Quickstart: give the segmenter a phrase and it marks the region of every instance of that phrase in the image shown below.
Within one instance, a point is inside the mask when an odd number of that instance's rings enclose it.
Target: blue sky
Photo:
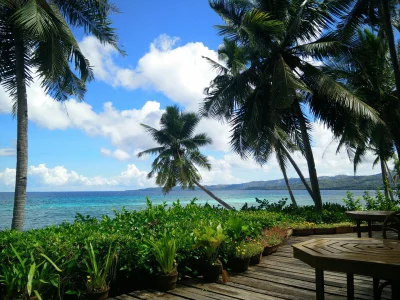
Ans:
[[[138,160],[135,154],[139,151],[154,145],[138,124],[142,122],[156,127],[165,105],[177,104],[186,110],[196,110],[203,97],[202,90],[216,74],[201,56],[208,56],[217,60],[216,51],[222,39],[212,26],[221,23],[221,19],[209,7],[207,0],[173,0],[165,1],[155,0],[139,1],[121,0],[116,2],[123,13],[113,16],[114,25],[118,30],[121,45],[128,55],[123,58],[110,47],[100,45],[93,37],[84,37],[80,30],[75,31],[82,50],[89,59],[94,68],[96,81],[89,84],[84,103],[78,103],[72,98],[63,105],[55,102],[40,89],[39,82],[34,82],[28,90],[29,136],[29,177],[28,190],[34,191],[59,190],[115,190],[154,186],[154,179],[147,180],[145,175],[150,170],[151,158]],[[211,134],[214,142],[212,146],[202,150],[209,156],[213,168],[211,172],[202,171],[203,181],[208,184],[243,182],[281,178],[281,174],[274,159],[262,168],[250,161],[245,162],[229,151],[229,127],[212,120],[203,120],[198,130]],[[16,120],[10,115],[10,100],[5,91],[0,88],[0,191],[13,191],[13,177],[15,173],[15,160]],[[332,138],[331,134],[319,124],[314,124],[313,143],[319,175],[352,174],[352,167],[344,152],[335,157],[335,144],[328,147]],[[359,174],[372,174],[380,172],[372,169],[368,159],[360,169]],[[306,163],[298,154],[296,158],[302,170],[306,173]],[[295,173],[290,169],[289,174],[294,177]]]

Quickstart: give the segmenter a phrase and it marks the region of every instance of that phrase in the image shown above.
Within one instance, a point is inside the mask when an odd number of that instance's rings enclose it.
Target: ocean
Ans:
[[[32,229],[46,226],[59,224],[65,221],[73,222],[77,212],[83,215],[88,215],[98,217],[105,215],[113,215],[113,209],[119,210],[123,207],[130,210],[141,210],[146,206],[146,196],[155,204],[160,204],[164,202],[171,204],[178,199],[183,204],[185,204],[195,197],[198,199],[197,203],[215,205],[219,203],[200,190],[179,190],[173,191],[164,196],[160,191],[150,191],[120,191],[98,192],[28,192],[25,213],[25,224],[24,229]],[[257,205],[255,198],[266,199],[271,202],[276,202],[283,198],[289,198],[289,193],[285,190],[219,190],[214,192],[215,194],[228,203],[239,209],[247,202],[250,205]],[[0,229],[10,228],[13,205],[13,193],[0,192]],[[342,198],[346,196],[346,191],[342,190],[322,190],[323,202],[342,203]],[[295,190],[294,194],[299,205],[310,205],[313,203],[306,190]],[[361,191],[351,191],[356,196],[360,196],[364,193]],[[288,204],[290,204],[290,199],[288,199]]]

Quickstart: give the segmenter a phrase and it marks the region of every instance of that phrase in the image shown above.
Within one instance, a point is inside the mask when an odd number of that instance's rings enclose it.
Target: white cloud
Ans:
[[[202,183],[211,185],[215,184],[230,184],[242,182],[232,174],[232,166],[228,162],[223,159],[217,159],[210,155],[208,158],[212,166],[211,171],[208,171],[204,169],[199,169],[202,176]]]
[[[7,186],[11,186],[14,185],[15,181],[16,172],[15,169],[6,168],[3,172],[0,172],[0,182]]]
[[[174,47],[179,39],[163,34],[153,41],[148,52],[138,61],[136,68],[126,68],[118,66],[113,59],[117,53],[115,49],[101,45],[94,37],[87,37],[80,43],[82,50],[94,66],[94,71],[97,78],[116,87],[120,86],[129,89],[145,88],[144,89],[152,88],[162,93],[173,101],[182,105],[189,111],[197,112],[204,97],[203,90],[217,74],[203,56],[218,60],[217,52],[210,49],[202,43],[188,43],[182,46]],[[206,132],[210,134],[214,142],[212,148],[220,151],[229,152],[229,127],[214,120],[204,118],[199,125],[199,132]]]
[[[116,149],[115,151],[112,151],[106,148],[101,148],[100,151],[102,155],[108,157],[112,157],[118,160],[123,161],[127,160],[131,158],[131,155],[128,153],[120,149]]]
[[[15,149],[9,148],[0,148],[0,157],[3,156],[14,156],[15,154]]]
[[[216,52],[210,49],[200,42],[193,42],[185,44],[184,46],[174,47],[179,38],[162,34],[151,43],[149,51],[138,62],[136,68],[126,68],[118,66],[113,59],[117,54],[116,50],[108,46],[101,45],[94,37],[85,37],[80,44],[82,50],[94,67],[94,71],[97,78],[115,87],[121,86],[128,89],[145,88],[153,88],[162,93],[172,100],[183,105],[190,110],[197,111],[204,96],[203,91],[215,76],[216,72],[202,56],[205,56],[218,61],[218,56]]]
[[[94,176],[96,177],[87,177],[72,170],[68,170],[63,166],[57,166],[53,168],[49,168],[44,164],[40,164],[36,166],[30,166],[28,169],[28,188],[40,189],[53,188],[55,187],[61,189],[70,190],[84,188],[108,189],[123,188],[141,188],[155,185],[154,184],[153,180],[147,180],[147,172],[139,170],[134,164],[127,165],[127,169],[121,172],[118,176],[108,177]],[[3,172],[0,172],[0,187],[3,186],[7,189],[12,188],[15,183],[15,169],[6,168]]]

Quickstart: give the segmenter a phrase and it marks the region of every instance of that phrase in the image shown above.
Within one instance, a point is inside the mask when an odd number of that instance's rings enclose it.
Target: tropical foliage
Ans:
[[[368,150],[374,150],[383,164],[393,155],[394,135],[384,136],[386,140],[377,142],[385,145],[386,150],[372,145],[373,137],[383,133],[378,128],[386,128],[392,124],[397,128],[398,99],[392,89],[395,84],[393,58],[389,30],[386,23],[385,6],[389,3],[393,13],[394,1],[376,1],[319,1],[315,0],[299,1],[269,1],[215,0],[210,2],[211,8],[221,17],[225,24],[215,26],[224,39],[224,44],[219,50],[219,61],[207,59],[219,73],[205,90],[206,97],[201,110],[202,114],[214,118],[227,120],[232,129],[231,142],[232,148],[244,158],[252,157],[261,164],[265,164],[274,151],[285,178],[288,161],[298,171],[290,153],[298,149],[307,159],[311,187],[298,170],[299,175],[314,201],[317,210],[322,210],[322,199],[311,144],[311,121],[318,120],[332,130],[337,138],[350,143],[347,139],[351,134],[353,139],[363,139],[364,143],[357,143],[359,158]],[[389,114],[385,114],[375,100],[371,101],[362,85],[368,75],[358,78],[360,85],[354,88],[349,78],[341,78],[329,68],[329,64],[347,66],[355,78],[357,71],[354,65],[362,63],[353,56],[365,56],[364,62],[383,67],[375,76],[379,78],[384,74],[387,108],[397,108]],[[377,61],[371,58],[370,49],[358,33],[365,25],[380,30],[383,42]],[[374,80],[368,89],[377,96],[381,91]],[[370,126],[364,127],[359,124],[358,120]],[[391,66],[387,48],[392,56]],[[372,65],[366,72],[373,71]],[[371,41],[371,35],[364,38]],[[351,59],[352,67],[347,65]]]
[[[282,214],[264,211],[253,212],[236,211],[197,205],[194,200],[190,205],[182,206],[178,201],[169,207],[163,205],[153,206],[149,201],[147,208],[142,211],[117,211],[113,217],[104,216],[100,219],[89,217],[77,216],[76,222],[23,232],[9,231],[0,232],[0,259],[3,263],[0,270],[1,280],[0,284],[7,289],[10,278],[24,278],[21,284],[10,286],[12,294],[11,299],[16,299],[20,290],[26,288],[27,275],[34,260],[41,275],[44,264],[40,265],[45,260],[41,254],[45,254],[61,269],[61,273],[49,261],[45,267],[50,276],[34,277],[32,292],[37,289],[44,299],[58,299],[58,292],[63,298],[66,294],[81,298],[89,290],[105,288],[110,283],[112,293],[119,293],[128,287],[127,292],[140,288],[147,288],[152,281],[149,276],[153,274],[169,273],[176,268],[181,276],[188,275],[197,276],[211,257],[218,258],[225,264],[229,254],[223,244],[230,243],[221,228],[227,228],[231,218],[241,217],[248,226],[245,235],[240,235],[243,240],[250,237],[255,238],[259,236],[263,228],[271,228],[278,225],[282,227],[288,226],[289,218]],[[25,262],[24,273],[19,277],[6,275],[14,269],[19,269],[19,259]],[[40,287],[36,285],[40,279],[48,283]],[[217,252],[210,255],[209,248],[218,248]],[[116,248],[118,260],[115,259]],[[215,227],[211,224],[222,224]],[[210,226],[215,232],[209,231]]]
[[[150,249],[154,256],[156,261],[157,261],[160,274],[164,275],[168,275],[173,274],[176,270],[176,262],[175,258],[176,254],[176,240],[167,233],[165,232],[157,241],[153,240],[148,240],[144,241],[150,246]]]
[[[111,280],[111,268],[116,265],[117,259],[116,248],[110,245],[107,253],[105,257],[100,259],[97,257],[94,249],[92,243],[88,243],[85,247],[88,253],[89,259],[85,259],[84,263],[86,267],[87,279],[86,285],[89,292],[100,292],[109,289],[109,283]]]

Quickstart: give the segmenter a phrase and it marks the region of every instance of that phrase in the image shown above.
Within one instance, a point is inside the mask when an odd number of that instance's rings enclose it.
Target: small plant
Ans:
[[[346,210],[351,211],[359,211],[363,209],[360,198],[355,198],[353,194],[349,191],[347,191],[347,193],[346,198],[343,198],[342,200],[345,204]]]
[[[273,228],[264,230],[262,235],[261,238],[261,244],[265,247],[270,247],[275,246],[281,244],[284,239],[286,234],[286,230],[282,228],[276,227]]]
[[[102,260],[98,260],[96,257],[95,251],[91,243],[85,245],[89,259],[85,259],[84,262],[86,266],[87,280],[86,284],[88,292],[100,292],[108,290],[109,286],[110,278],[112,278],[112,275],[110,271],[112,267],[116,262],[117,256],[116,252],[116,248],[111,245],[109,247],[107,255]]]
[[[247,236],[248,236],[250,232],[249,227],[241,218],[237,217],[232,217],[230,218],[229,218],[226,225],[228,234],[233,240],[237,241],[242,240]]]
[[[60,277],[59,272],[62,272],[49,257],[42,253],[38,254],[44,259],[39,263],[37,263],[32,252],[30,255],[30,259],[25,258],[23,259],[12,245],[10,245],[15,257],[19,262],[16,264],[12,264],[9,266],[3,263],[0,278],[0,283],[4,288],[4,300],[13,299],[29,299],[33,294],[40,300],[42,300],[42,291],[47,287],[57,288],[58,292],[58,298],[60,298]]]
[[[260,240],[254,239],[247,239],[246,242],[247,242],[246,245],[247,250],[250,256],[251,257],[259,255],[263,252],[264,247],[261,242]]]
[[[255,248],[253,243],[243,241],[239,243],[234,243],[234,247],[232,255],[234,258],[241,259],[248,259],[254,256],[254,250]]]
[[[148,246],[150,246],[152,252],[158,264],[159,272],[163,275],[170,275],[176,273],[176,267],[177,267],[175,259],[176,251],[176,243],[175,239],[165,232],[160,239],[156,240],[153,239],[145,241]]]
[[[196,244],[195,247],[197,248],[202,247],[205,251],[206,260],[207,264],[211,265],[215,263],[218,259],[218,254],[220,246],[227,238],[227,236],[224,232],[220,223],[215,229],[212,227],[205,227],[200,230],[195,228],[194,232]]]

